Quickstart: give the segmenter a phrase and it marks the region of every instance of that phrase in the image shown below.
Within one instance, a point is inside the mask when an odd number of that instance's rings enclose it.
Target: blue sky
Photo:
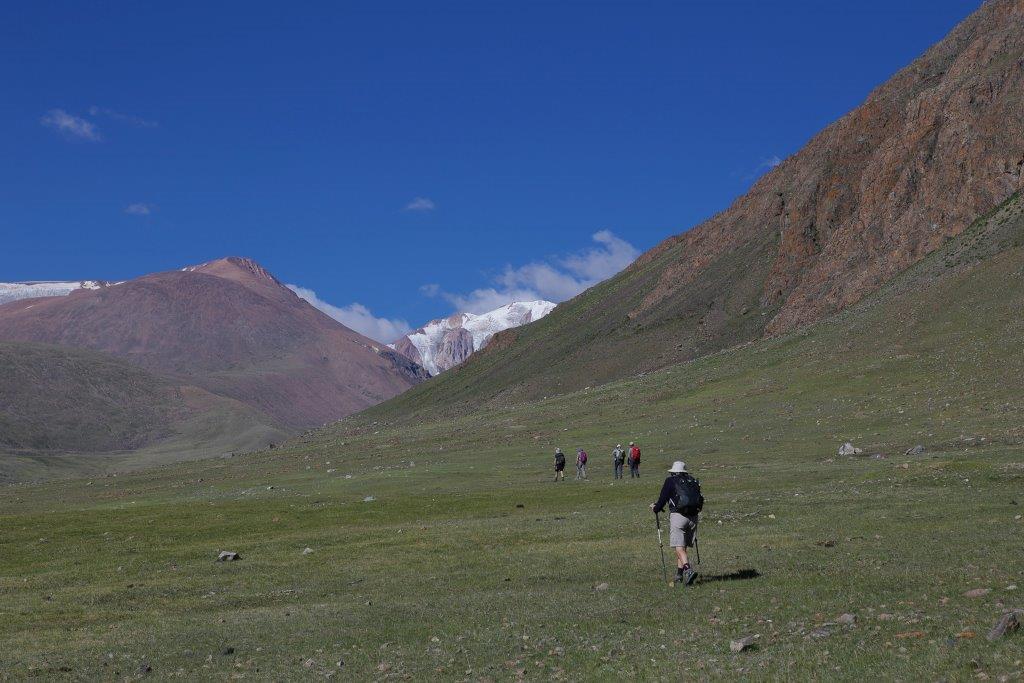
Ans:
[[[613,272],[633,256],[727,206],[776,160],[797,151],[812,134],[863,101],[868,92],[935,42],[979,4],[978,0],[712,2],[577,0],[273,3],[9,2],[0,6],[0,153],[0,281],[93,278],[118,280],[234,254],[250,256],[335,308],[334,313],[378,338],[463,307],[479,309],[505,297],[538,294],[558,299]]]

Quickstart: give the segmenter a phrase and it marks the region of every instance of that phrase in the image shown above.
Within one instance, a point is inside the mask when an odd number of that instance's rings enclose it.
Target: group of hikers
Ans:
[[[660,514],[668,507],[669,511],[669,545],[675,550],[677,562],[677,573],[670,585],[680,584],[691,586],[697,578],[697,573],[690,564],[687,549],[695,546],[697,528],[704,501],[699,481],[687,471],[685,461],[675,461],[669,470],[657,500],[649,506],[656,516],[659,546],[662,542]],[[626,451],[619,443],[612,452],[613,478],[622,480],[624,464],[629,463],[631,478],[639,478],[640,448],[632,441]],[[588,456],[585,450],[577,448],[576,480],[587,479]],[[556,448],[554,457],[555,481],[564,481],[565,455],[560,448]],[[662,549],[663,569],[667,577],[664,554]],[[699,549],[697,555],[699,561]]]
[[[640,478],[639,470],[641,457],[640,449],[634,442],[630,442],[628,452],[619,443],[612,452],[613,479],[623,479],[623,473],[625,462],[629,463],[631,478]],[[576,480],[584,480],[588,478],[587,467],[589,457],[584,449],[578,447],[576,461]],[[556,448],[554,457],[555,477],[555,482],[564,481],[564,471],[566,464],[566,457],[560,448]]]

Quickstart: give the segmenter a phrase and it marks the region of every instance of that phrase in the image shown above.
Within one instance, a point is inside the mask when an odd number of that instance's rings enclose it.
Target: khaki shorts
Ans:
[[[669,517],[670,535],[670,547],[692,547],[697,527],[697,520],[689,518],[678,513],[671,513]]]

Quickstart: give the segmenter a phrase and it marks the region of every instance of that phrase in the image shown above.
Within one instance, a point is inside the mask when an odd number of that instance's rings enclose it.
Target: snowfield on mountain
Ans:
[[[461,363],[471,355],[485,346],[496,333],[538,320],[552,311],[557,304],[548,301],[541,300],[526,302],[514,302],[482,314],[457,313],[447,318],[434,320],[389,345],[425,368],[434,376]]]

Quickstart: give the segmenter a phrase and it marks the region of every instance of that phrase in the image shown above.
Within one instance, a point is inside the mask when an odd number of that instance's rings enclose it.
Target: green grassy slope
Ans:
[[[1024,217],[1015,199],[873,297],[841,315],[795,334],[723,352],[637,378],[554,398],[440,420],[393,423],[368,415],[307,436],[284,450],[160,468],[128,476],[0,488],[0,669],[12,677],[132,678],[151,668],[154,675],[222,679],[237,675],[273,679],[334,673],[353,680],[380,679],[693,678],[947,680],[1024,676],[1024,634],[989,643],[983,636],[1004,610],[1020,606],[1024,529],[1024,359],[1020,311],[1024,303]],[[670,460],[683,456],[703,482],[708,504],[700,527],[703,581],[690,590],[670,589],[663,584],[651,515],[646,509]],[[580,444],[593,455],[590,481],[551,483],[550,450]],[[609,453],[615,442],[632,438],[645,448],[642,480],[611,482]],[[759,633],[758,649],[731,654],[729,639]],[[847,438],[866,451],[862,457],[838,458],[835,449]],[[212,561],[220,549],[238,550],[244,559],[226,565]],[[834,623],[841,612],[858,617],[853,627]],[[917,443],[926,447],[922,455],[902,454]]]
[[[235,449],[256,448],[286,435],[269,417],[242,403],[158,376],[129,362],[97,352],[42,344],[0,342],[0,482],[33,480],[53,476],[96,473],[224,453]]]
[[[13,449],[98,451],[134,448],[170,434],[170,413],[176,409],[177,398],[168,382],[138,367],[103,354],[40,344],[0,342],[0,446]]]

